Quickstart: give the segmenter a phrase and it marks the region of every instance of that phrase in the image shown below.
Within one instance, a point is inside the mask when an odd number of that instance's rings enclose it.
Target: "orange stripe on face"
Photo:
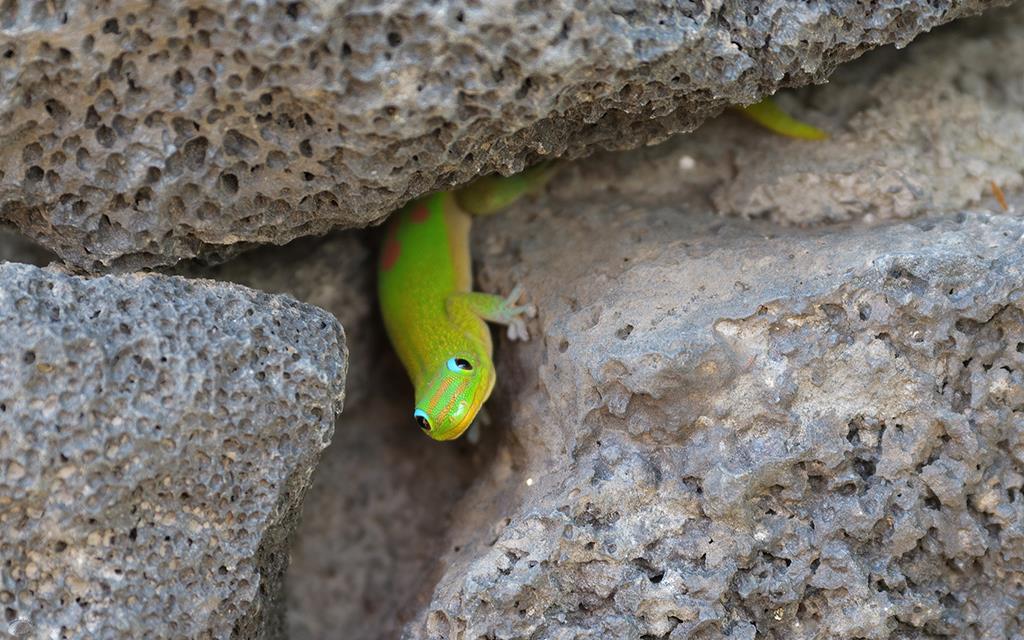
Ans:
[[[446,376],[439,385],[437,389],[431,397],[427,405],[432,418],[436,418],[437,414],[435,410],[440,399],[451,385],[452,381],[451,377]]]
[[[463,392],[469,384],[469,378],[465,378],[461,380],[459,385],[451,395],[445,407],[442,415],[448,416]]]

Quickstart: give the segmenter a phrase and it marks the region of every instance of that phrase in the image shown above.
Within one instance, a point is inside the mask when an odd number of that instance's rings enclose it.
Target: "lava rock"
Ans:
[[[837,65],[881,44],[903,44],[938,24],[1003,3],[998,0],[887,0],[869,3],[843,2],[580,3],[566,0],[530,4],[404,1],[386,4],[289,2],[156,4],[141,11],[133,2],[55,4],[39,0],[0,7],[0,96],[0,133],[6,141],[0,154],[0,216],[79,269],[102,271],[171,264],[200,254],[215,261],[253,243],[284,243],[300,236],[375,223],[409,199],[493,171],[511,173],[540,158],[576,157],[596,149],[636,147],[691,129],[729,104],[749,104],[778,88],[824,80]]]
[[[320,453],[329,441],[342,403],[347,356],[342,329],[331,315],[285,296],[272,296],[231,285],[156,275],[110,276],[88,279],[11,263],[0,265],[0,556],[0,606],[15,637],[131,638],[150,637],[271,638],[282,634],[281,584],[288,557],[287,543]]]
[[[1024,27],[1024,5],[1018,4],[950,25],[922,37],[903,50],[889,47],[873,51],[837,70],[825,85],[779,93],[775,99],[786,111],[827,131],[831,139],[813,142],[781,137],[731,112],[711,120],[692,133],[676,136],[662,144],[628,153],[601,153],[570,168],[572,173],[586,172],[586,179],[560,183],[556,196],[592,199],[596,189],[639,206],[674,206],[681,201],[710,200],[721,215],[768,219],[787,226],[856,221],[873,222],[952,213],[975,205],[1002,209],[998,193],[1011,200],[1024,186],[1024,100],[1019,78],[1024,77],[1024,45],[1018,35]]]
[[[376,313],[375,268],[370,247],[372,239],[359,234],[341,232],[318,238],[302,238],[282,247],[265,247],[247,252],[227,262],[211,266],[193,260],[172,270],[177,274],[232,282],[272,294],[287,294],[299,300],[319,307],[332,314],[345,329],[351,365],[346,376],[346,408],[351,409],[363,401],[373,390],[373,377],[377,373],[381,353],[386,347],[381,321]]]
[[[482,289],[500,292],[521,281],[540,311],[531,343],[499,346],[499,388],[491,405],[498,452],[457,509],[430,602],[404,630],[405,638],[753,638],[886,638],[920,634],[974,638],[1019,634],[1024,593],[1014,580],[1024,556],[1024,417],[1024,219],[981,209],[906,224],[785,230],[764,221],[725,220],[692,208],[642,208],[604,199],[525,203],[478,226]]]
[[[803,224],[864,218],[875,220],[910,217],[973,205],[994,197],[995,190],[1014,191],[1024,186],[1024,91],[1020,90],[1024,69],[1024,5],[1016,4],[1010,9],[995,11],[960,28],[952,27],[923,37],[903,52],[889,49],[873,52],[857,63],[840,68],[827,85],[802,91],[796,110],[835,133],[829,141],[811,144],[754,137],[733,157],[735,174],[713,194],[717,209],[725,214],[770,218],[778,222]]]

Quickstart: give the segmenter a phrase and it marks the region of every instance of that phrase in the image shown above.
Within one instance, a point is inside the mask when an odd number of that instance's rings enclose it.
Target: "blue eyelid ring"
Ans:
[[[458,373],[465,373],[468,371],[472,370],[472,366],[467,359],[456,357],[452,357],[447,362],[447,367],[450,371]],[[460,361],[466,365],[464,366],[459,366]]]
[[[430,422],[426,412],[420,409],[416,409],[414,412],[414,418],[418,425],[425,431],[429,431],[431,428]]]

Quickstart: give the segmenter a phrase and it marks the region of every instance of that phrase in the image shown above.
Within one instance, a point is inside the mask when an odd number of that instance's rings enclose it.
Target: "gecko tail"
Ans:
[[[793,118],[779,107],[776,102],[769,97],[764,99],[760,102],[737,109],[740,113],[775,133],[789,137],[807,140],[823,140],[829,137],[827,133],[809,124]]]

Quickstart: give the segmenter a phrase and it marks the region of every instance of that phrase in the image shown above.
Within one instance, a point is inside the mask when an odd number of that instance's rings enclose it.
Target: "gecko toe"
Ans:
[[[515,341],[520,340],[525,341],[529,340],[529,334],[525,323],[521,318],[517,318],[508,325],[507,334],[510,340]]]
[[[521,296],[522,292],[522,288],[521,284],[516,284],[512,290],[506,298],[509,304],[515,304]]]

